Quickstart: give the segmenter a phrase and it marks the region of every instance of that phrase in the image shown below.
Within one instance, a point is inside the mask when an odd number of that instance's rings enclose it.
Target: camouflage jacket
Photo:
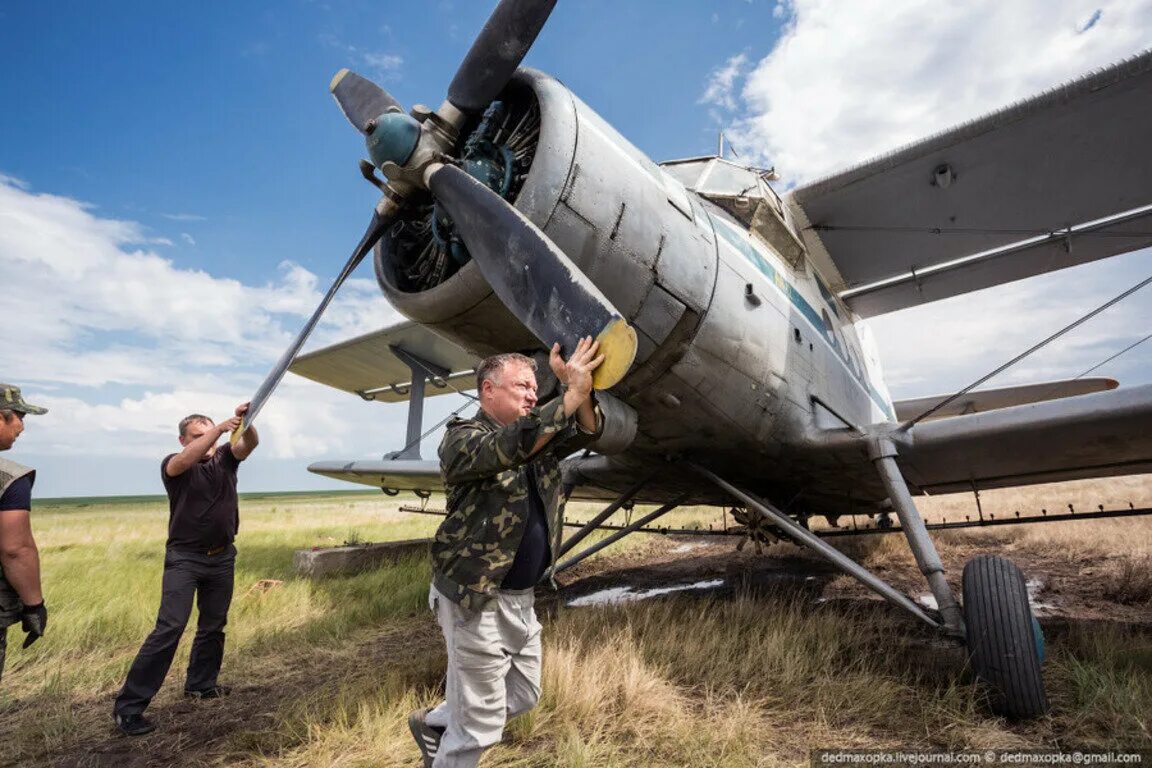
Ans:
[[[552,565],[558,553],[562,534],[563,504],[560,459],[595,440],[603,430],[602,418],[597,407],[597,431],[590,433],[578,426],[574,416],[564,416],[562,397],[557,397],[503,428],[481,409],[472,419],[452,419],[438,451],[447,497],[447,517],[437,531],[432,544],[433,583],[440,592],[469,610],[481,610],[491,605],[497,589],[513,563],[529,515],[528,464],[533,465],[547,521]],[[535,456],[530,453],[538,438],[551,432],[555,435]]]

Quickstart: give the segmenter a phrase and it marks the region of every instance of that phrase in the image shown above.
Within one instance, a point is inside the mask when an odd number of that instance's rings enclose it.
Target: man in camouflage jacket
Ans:
[[[448,662],[445,701],[433,709],[413,712],[408,722],[428,766],[475,766],[485,748],[500,741],[506,720],[534,707],[540,695],[540,625],[534,613],[534,586],[554,563],[561,544],[563,510],[559,460],[600,436],[604,426],[592,395],[591,373],[602,360],[596,341],[582,338],[566,364],[554,344],[549,364],[561,386],[561,394],[537,408],[535,366],[533,359],[512,353],[484,359],[476,371],[481,407],[474,418],[450,421],[439,451],[447,498],[447,515],[432,543],[433,575],[429,601],[446,639]]]

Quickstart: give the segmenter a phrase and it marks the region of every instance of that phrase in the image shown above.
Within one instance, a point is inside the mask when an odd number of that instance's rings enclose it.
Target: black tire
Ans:
[[[1045,714],[1049,707],[1044,688],[1033,620],[1023,574],[1010,560],[998,556],[980,555],[967,562],[963,572],[963,604],[971,665],[976,675],[987,687],[992,710],[997,714],[1015,720],[1032,719]]]

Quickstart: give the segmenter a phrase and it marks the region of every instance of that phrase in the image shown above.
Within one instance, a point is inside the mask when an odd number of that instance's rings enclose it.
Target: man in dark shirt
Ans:
[[[44,604],[40,579],[39,555],[31,530],[31,493],[36,471],[0,457],[0,677],[5,663],[8,627],[19,622],[27,634],[23,645],[25,649],[43,634],[47,621],[47,612]],[[46,414],[47,410],[24,402],[18,387],[0,383],[0,451],[8,451],[22,433],[26,415]]]
[[[257,447],[258,435],[250,425],[236,443],[217,448],[217,441],[238,427],[249,404],[238,405],[234,416],[216,425],[208,417],[194,413],[179,423],[180,453],[167,456],[161,463],[161,474],[169,500],[169,521],[161,602],[155,628],[144,643],[115,702],[113,716],[118,728],[127,735],[143,735],[156,727],[142,714],[160,687],[170,667],[181,635],[190,617],[194,597],[199,611],[197,630],[192,646],[184,690],[187,697],[206,699],[227,695],[231,689],[216,682],[224,651],[224,629],[232,596],[236,550],[232,543],[239,528],[236,468]]]

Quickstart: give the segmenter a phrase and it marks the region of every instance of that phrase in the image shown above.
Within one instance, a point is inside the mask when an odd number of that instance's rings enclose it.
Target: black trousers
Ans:
[[[166,553],[163,580],[163,590],[156,626],[142,646],[130,669],[125,683],[115,701],[114,711],[118,714],[138,714],[144,711],[161,686],[173,660],[180,638],[191,615],[194,596],[198,607],[198,623],[187,672],[185,691],[200,691],[215,687],[223,656],[226,623],[234,586],[235,547],[230,546],[223,552],[214,556],[169,549]]]

